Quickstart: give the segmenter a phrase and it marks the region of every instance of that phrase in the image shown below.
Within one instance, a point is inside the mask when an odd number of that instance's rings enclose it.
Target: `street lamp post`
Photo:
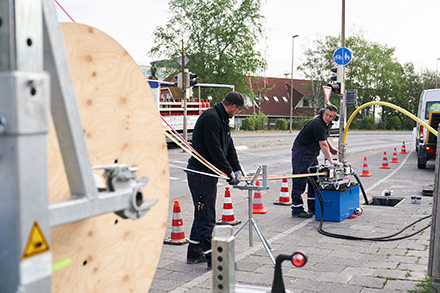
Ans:
[[[436,88],[437,90],[437,86],[438,74],[438,62],[440,59],[440,58],[437,58],[437,62],[436,73]]]
[[[293,104],[293,77],[294,59],[294,38],[297,37],[298,37],[298,35],[294,35],[292,38],[292,57],[291,76],[291,83],[290,102],[290,131],[288,132],[292,133],[292,122]]]

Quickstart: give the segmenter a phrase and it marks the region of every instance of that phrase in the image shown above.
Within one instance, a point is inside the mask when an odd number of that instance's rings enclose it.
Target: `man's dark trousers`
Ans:
[[[318,157],[320,150],[319,142],[315,142],[308,146],[302,146],[299,142],[295,140],[294,145],[292,149],[292,174],[300,174],[309,173],[309,167],[318,165],[317,157]],[[301,178],[292,178],[292,185],[291,195],[292,203],[292,214],[296,214],[304,211],[304,207],[303,200],[301,195],[305,190],[306,184],[308,180],[308,177],[303,177]],[[313,188],[310,183],[308,186],[308,208],[309,212],[315,212],[315,193]]]
[[[211,262],[211,244],[212,234],[216,221],[215,217],[216,217],[215,211],[218,179],[214,177],[206,176],[196,173],[187,172],[187,178],[193,201],[194,209],[194,218],[190,235],[190,240],[187,252],[187,259],[195,259],[204,254],[209,265]],[[208,172],[205,170],[200,170],[188,164],[188,168],[199,171]]]

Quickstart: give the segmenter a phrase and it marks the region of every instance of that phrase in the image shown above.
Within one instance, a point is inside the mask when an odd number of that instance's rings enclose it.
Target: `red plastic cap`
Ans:
[[[304,254],[299,252],[297,252],[293,254],[292,259],[292,264],[296,267],[301,267],[305,265],[307,261],[307,260]]]

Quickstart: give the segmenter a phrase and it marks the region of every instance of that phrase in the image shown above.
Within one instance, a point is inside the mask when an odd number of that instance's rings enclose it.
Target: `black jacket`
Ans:
[[[193,131],[192,140],[192,146],[200,155],[211,163],[216,167],[229,176],[231,172],[241,170],[235,148],[230,134],[229,121],[229,117],[222,103],[217,103],[217,104],[203,112],[197,121]],[[188,161],[190,165],[208,171],[208,168],[192,156]]]

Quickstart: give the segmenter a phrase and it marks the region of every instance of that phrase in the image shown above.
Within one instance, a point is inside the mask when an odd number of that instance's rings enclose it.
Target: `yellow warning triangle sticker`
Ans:
[[[25,250],[23,254],[22,259],[28,258],[40,253],[45,252],[49,250],[49,247],[46,241],[42,232],[39,227],[37,222],[35,220],[27,243]]]

